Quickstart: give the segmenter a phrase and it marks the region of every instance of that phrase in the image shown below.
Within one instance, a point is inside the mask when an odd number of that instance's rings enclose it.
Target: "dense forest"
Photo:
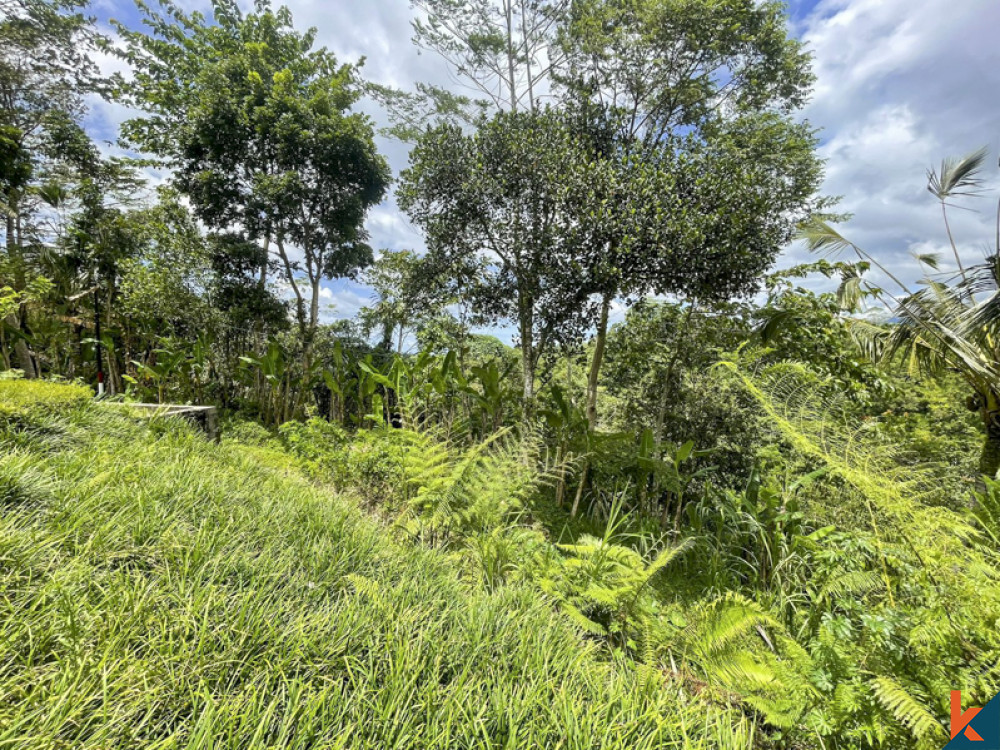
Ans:
[[[392,88],[366,79],[363,61],[341,61],[282,7],[214,0],[207,16],[166,0],[136,4],[142,24],[99,25],[79,0],[0,0],[0,747],[20,748],[766,748],[855,750],[944,747],[954,689],[965,706],[984,706],[1000,686],[1000,237],[961,237],[949,217],[986,199],[988,150],[945,159],[928,171],[925,211],[939,213],[951,253],[915,255],[918,281],[851,241],[851,219],[824,193],[818,128],[801,117],[814,83],[810,56],[775,0],[414,0],[413,43],[450,65],[455,87]],[[390,192],[425,242],[421,248],[373,248],[365,221]],[[354,318],[334,319],[326,308],[323,285],[340,278],[363,282],[374,295]],[[128,403],[215,405],[222,426],[216,443],[185,422]],[[128,111],[114,150],[87,133],[87,104],[99,97]],[[376,144],[389,137],[409,148],[409,166],[396,175]],[[793,240],[815,253],[806,265],[777,262]]]

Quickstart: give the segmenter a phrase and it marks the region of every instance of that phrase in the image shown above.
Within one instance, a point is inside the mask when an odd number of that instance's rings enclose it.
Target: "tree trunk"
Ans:
[[[522,366],[523,390],[522,394],[524,407],[526,413],[530,412],[531,406],[534,396],[534,376],[535,354],[533,343],[533,318],[530,312],[524,312],[531,309],[528,303],[522,302],[520,306],[522,310],[519,323],[519,327],[521,339],[520,345],[522,356]]]
[[[664,494],[664,505],[661,516],[660,522],[661,528],[666,528],[669,519],[670,509],[671,508],[670,501],[672,494],[674,494],[669,492]]]
[[[13,287],[16,292],[23,292],[26,285],[25,272],[22,253],[20,217],[13,213],[7,215],[5,227],[7,256],[13,263],[14,282]],[[40,374],[36,368],[36,360],[33,353],[23,337],[15,335],[12,342],[12,347],[15,361],[19,369],[23,371],[25,378],[34,379]],[[26,332],[25,309],[23,304],[5,320],[7,325],[22,334]]]
[[[587,407],[586,411],[589,430],[595,430],[597,422],[597,397],[599,377],[605,351],[607,335],[609,310],[611,302],[611,294],[607,293],[603,296],[601,311],[596,337],[595,348],[588,378]]]
[[[508,74],[509,78],[508,83],[511,101],[511,112],[517,112],[517,102],[515,68],[515,58],[516,54],[513,36],[513,0],[504,0],[503,9],[505,14],[507,37],[507,56]]]
[[[1000,396],[991,390],[984,393],[977,394],[977,399],[970,399],[967,403],[970,410],[978,411],[984,427],[985,437],[978,465],[979,475],[976,482],[976,491],[985,492],[984,476],[994,480],[1000,467]]]
[[[522,395],[524,403],[526,409],[529,408],[534,396],[534,368],[529,359],[531,355],[530,344],[526,351],[524,347],[522,347],[523,366],[522,370],[523,380],[523,391]]]
[[[995,479],[1000,466],[1000,436],[996,436],[988,434],[984,441],[979,460],[979,473],[991,479]]]
[[[13,347],[14,357],[18,368],[22,370],[26,379],[35,379],[38,375],[34,357],[30,349],[23,338],[18,337],[14,339]],[[15,313],[7,318],[8,325],[20,329],[18,322],[18,315]]]
[[[654,433],[658,443],[663,440],[663,434],[666,418],[666,413],[670,403],[670,398],[673,394],[672,384],[673,374],[679,360],[681,343],[688,330],[697,303],[693,300],[689,305],[675,332],[672,345],[673,349],[664,380]]]
[[[582,497],[585,489],[589,468],[589,461],[585,461],[582,471],[580,480],[571,510],[571,517],[575,518],[578,512]]]

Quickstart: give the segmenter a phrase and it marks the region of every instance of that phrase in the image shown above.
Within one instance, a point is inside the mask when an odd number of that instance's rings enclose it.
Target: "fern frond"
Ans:
[[[696,631],[692,644],[697,651],[706,656],[719,654],[727,650],[736,640],[748,635],[758,626],[763,626],[780,628],[780,624],[758,604],[735,592],[729,592],[723,597],[712,602],[708,607],[706,621]]]
[[[606,628],[591,620],[579,609],[573,605],[564,601],[561,605],[562,610],[567,614],[572,622],[578,627],[590,634],[600,636],[606,636],[607,632]]]
[[[894,718],[906,727],[917,740],[932,740],[940,742],[947,741],[948,735],[944,728],[926,708],[909,694],[899,683],[887,676],[880,676],[873,679],[869,683],[877,699]]]

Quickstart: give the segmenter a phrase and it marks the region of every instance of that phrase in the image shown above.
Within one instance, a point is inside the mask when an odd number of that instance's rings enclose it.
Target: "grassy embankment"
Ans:
[[[178,421],[135,421],[92,405],[84,388],[0,381],[0,748],[199,748],[720,747],[740,743],[727,714],[706,711],[647,672],[602,659],[536,590],[515,583],[490,592],[462,573],[453,555],[402,542],[359,510],[355,502],[307,479],[293,458],[282,451],[225,440],[215,446]]]

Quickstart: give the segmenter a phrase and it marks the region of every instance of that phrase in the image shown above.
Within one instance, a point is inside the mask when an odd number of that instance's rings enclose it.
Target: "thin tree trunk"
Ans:
[[[679,360],[681,343],[688,330],[697,303],[692,301],[689,305],[682,320],[675,333],[673,340],[673,352],[667,369],[657,417],[656,427],[654,432],[657,442],[663,441],[663,428],[665,423],[666,411],[669,405],[669,397],[672,393],[671,384],[674,371]]]
[[[504,0],[504,8],[507,31],[507,57],[509,81],[508,80],[511,102],[511,112],[517,112],[517,104],[515,70],[515,51],[513,41],[513,4],[514,0]]]
[[[25,273],[23,264],[20,217],[16,214],[8,214],[5,225],[7,254],[14,266],[14,288],[16,292],[23,292],[26,284]],[[40,374],[36,369],[36,360],[33,353],[25,340],[22,336],[15,336],[12,345],[14,357],[19,369],[23,371],[25,378],[34,379]],[[8,326],[22,334],[26,334],[26,312],[23,303],[6,320]]]
[[[962,277],[963,281],[967,281],[966,272],[962,263],[950,225],[947,213],[947,208],[946,204],[942,199],[941,203],[943,218],[947,234],[957,266]]]
[[[270,251],[271,237],[271,228],[268,222],[263,241],[264,257],[259,271],[258,284],[258,288],[262,291],[266,288],[268,265],[268,259]]]
[[[986,434],[980,455],[978,468],[979,472],[976,484],[977,491],[982,492],[986,490],[982,477],[995,479],[1000,466],[1000,400],[994,392],[988,392],[984,394],[980,394],[981,402],[979,413]]]
[[[32,379],[37,377],[35,362],[32,352],[23,338],[15,337],[13,344],[14,361],[15,359],[18,369],[22,370],[25,378]],[[19,322],[20,314],[14,313],[6,319],[7,324],[12,328],[16,330],[22,330]]]
[[[586,484],[589,468],[589,461],[585,461],[584,465],[572,508],[571,511],[571,517],[576,517],[579,508]]]
[[[991,479],[995,479],[1000,466],[1000,436],[991,434],[988,434],[984,441],[980,455],[978,468],[981,476],[985,476]]]
[[[588,378],[587,407],[587,418],[589,429],[595,430],[597,422],[597,398],[599,377],[605,351],[607,335],[609,310],[612,296],[609,292],[603,296],[600,318],[598,325],[594,352]]]
[[[521,340],[523,389],[522,394],[525,411],[530,411],[534,395],[534,376],[535,354],[533,343],[533,319],[530,313],[530,306],[522,301],[521,306],[520,334]]]
[[[532,60],[532,49],[527,26],[527,21],[528,15],[525,0],[521,0],[521,28],[522,42],[524,49],[524,60],[526,71],[526,81],[529,99],[528,103],[528,107],[531,112],[535,112],[535,100],[531,66]]]
[[[558,467],[559,475],[556,490],[556,501],[559,508],[563,507],[566,483],[566,449],[564,444],[560,444],[557,449],[556,459]]]
[[[661,517],[660,522],[661,528],[665,528],[669,520],[670,502],[671,493],[666,493],[664,501],[664,506]]]

